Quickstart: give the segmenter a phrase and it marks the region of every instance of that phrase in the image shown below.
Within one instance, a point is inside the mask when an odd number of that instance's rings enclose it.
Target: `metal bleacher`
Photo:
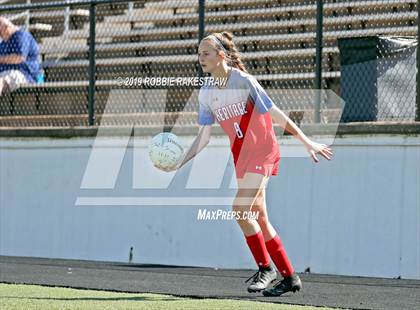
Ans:
[[[127,9],[127,5],[118,4],[114,10],[111,5],[98,10],[98,21],[96,26],[97,84],[98,93],[96,110],[98,114],[102,113],[110,89],[118,88],[116,77],[138,75],[175,77],[182,76],[196,76],[198,67],[196,51],[198,46],[198,0],[177,1],[167,0],[163,1],[133,1],[134,7]],[[228,30],[234,33],[237,46],[249,71],[266,87],[309,88],[313,86],[314,72],[316,9],[315,1],[281,1],[281,4],[258,0],[230,0],[226,1],[206,0],[206,33]],[[11,124],[19,119],[24,122],[25,106],[36,106],[32,114],[39,115],[40,124],[45,124],[47,119],[70,125],[86,124],[86,112],[88,77],[88,49],[89,21],[82,8],[72,8],[72,12],[79,17],[71,29],[56,27],[57,31],[44,31],[38,38],[47,82],[40,85],[26,85],[13,96],[13,109],[8,109],[7,103],[2,103],[0,125]],[[324,3],[324,16],[323,83],[329,85],[338,85],[340,76],[339,51],[337,45],[337,38],[377,35],[417,35],[417,0],[380,1],[376,0],[358,1],[331,0]],[[63,23],[58,12],[51,14],[40,12],[33,13],[33,21],[46,24]],[[136,115],[150,121],[149,111],[145,110]],[[65,121],[66,115],[74,115]],[[185,111],[194,115],[195,111]]]

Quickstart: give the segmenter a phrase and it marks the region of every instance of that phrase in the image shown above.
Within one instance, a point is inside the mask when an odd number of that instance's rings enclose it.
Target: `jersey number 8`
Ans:
[[[239,138],[243,138],[243,134],[241,129],[238,123],[236,122],[234,122],[234,126],[236,133],[237,137]]]

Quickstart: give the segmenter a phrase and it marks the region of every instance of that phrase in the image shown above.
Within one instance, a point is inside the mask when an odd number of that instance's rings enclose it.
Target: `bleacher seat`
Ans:
[[[134,9],[128,10],[127,5],[119,4],[113,9],[111,5],[98,8],[96,58],[97,72],[97,113],[103,111],[109,91],[118,87],[115,78],[119,76],[135,75],[172,76],[194,76],[198,68],[196,51],[198,44],[198,0],[177,1],[167,0],[162,1],[135,1]],[[311,88],[314,76],[316,1],[298,1],[286,0],[279,3],[256,0],[229,0],[225,1],[207,0],[206,5],[206,33],[226,30],[234,32],[237,45],[249,70],[265,86],[279,86],[291,88]],[[47,82],[38,86],[29,85],[24,87],[14,95],[14,108],[7,106],[11,101],[2,104],[1,114],[11,118],[25,109],[19,105],[36,105],[39,112],[55,114],[59,120],[64,108],[58,101],[65,101],[71,107],[66,112],[72,111],[79,115],[86,111],[88,79],[88,48],[89,23],[87,16],[79,26],[59,35],[44,34],[39,40]],[[324,83],[339,84],[340,66],[338,57],[337,38],[383,34],[390,35],[417,35],[417,0],[381,1],[377,0],[359,1],[330,0],[324,3],[324,28],[323,73]],[[35,93],[37,100],[24,101],[18,99]],[[44,13],[39,12],[37,17],[42,17]]]

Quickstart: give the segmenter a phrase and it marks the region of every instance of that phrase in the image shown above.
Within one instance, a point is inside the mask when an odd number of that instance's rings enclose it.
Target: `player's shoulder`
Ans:
[[[256,80],[254,76],[249,73],[248,73],[236,68],[232,68],[232,74],[234,74],[234,77],[237,82],[238,86],[248,87],[249,83],[255,83]]]
[[[209,91],[211,89],[211,85],[207,84],[208,83],[204,83],[200,88],[200,92],[204,92],[204,93]]]
[[[252,75],[237,68],[233,67],[232,68],[232,74],[235,74],[238,78],[245,79],[249,78],[251,75],[252,77]]]
[[[204,95],[208,93],[211,89],[212,87],[209,85],[205,84],[201,86],[199,92],[200,95]]]
[[[207,98],[208,98],[210,90],[211,90],[211,86],[205,84],[200,87],[200,88],[198,96],[199,101],[203,101]]]

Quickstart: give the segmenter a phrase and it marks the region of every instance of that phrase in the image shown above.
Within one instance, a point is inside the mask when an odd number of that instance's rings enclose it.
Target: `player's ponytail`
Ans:
[[[241,56],[234,42],[233,41],[233,34],[230,32],[225,31],[220,33],[223,39],[225,39],[225,45],[226,49],[228,52],[228,58],[230,61],[230,65],[244,72],[248,72],[247,71],[244,64],[241,59]]]
[[[222,45],[216,44],[217,49],[224,51],[226,55],[226,60],[229,65],[238,69],[244,72],[247,72],[246,68],[244,64],[241,59],[241,56],[233,40],[233,34],[230,32],[224,31],[220,33],[213,33],[210,35],[216,37],[221,44]]]

